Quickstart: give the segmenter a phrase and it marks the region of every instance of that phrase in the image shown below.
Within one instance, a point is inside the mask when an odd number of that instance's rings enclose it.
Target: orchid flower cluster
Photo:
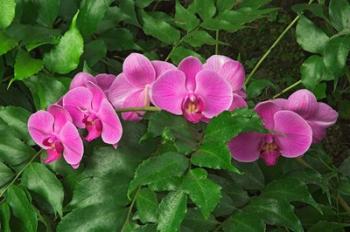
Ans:
[[[100,74],[95,77],[87,73],[78,73],[72,80],[69,91],[56,103],[48,107],[47,111],[39,111],[31,115],[28,122],[28,129],[31,136],[36,143],[48,153],[44,163],[50,163],[62,158],[74,168],[78,168],[82,159],[84,151],[83,141],[78,130],[85,130],[85,141],[90,142],[100,137],[105,144],[110,144],[116,147],[122,136],[123,129],[116,110],[132,107],[146,107],[152,105],[176,115],[182,115],[190,122],[194,123],[205,122],[225,111],[232,111],[238,108],[247,107],[244,85],[245,73],[243,66],[240,62],[221,55],[211,56],[204,64],[197,58],[191,56],[182,60],[177,67],[170,63],[156,60],[151,61],[141,54],[132,53],[124,60],[122,73],[117,76],[109,74]],[[293,158],[303,155],[313,143],[319,142],[325,135],[327,128],[335,123],[338,115],[331,107],[323,103],[319,103],[311,92],[307,90],[299,90],[286,99],[278,99],[261,102],[254,108],[262,120],[268,132],[264,134],[253,132],[243,133],[232,139],[228,145],[234,159],[243,162],[252,162],[260,158],[264,160],[267,165],[274,165],[280,156]],[[140,121],[143,117],[145,111],[122,112],[122,119],[130,121]]]

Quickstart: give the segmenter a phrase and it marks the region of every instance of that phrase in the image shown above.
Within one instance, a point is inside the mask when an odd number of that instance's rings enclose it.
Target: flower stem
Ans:
[[[121,232],[122,232],[126,231],[128,223],[129,223],[131,215],[133,208],[134,205],[138,194],[140,190],[140,187],[139,187],[136,192],[132,201],[129,207],[126,219],[121,230]]]
[[[300,17],[298,14],[293,20],[284,30],[278,37],[270,47],[259,60],[253,69],[249,74],[245,82],[245,85],[249,82],[252,77],[271,52],[281,40],[285,35],[294,25],[298,20]]]
[[[149,111],[154,112],[161,111],[161,109],[157,107],[151,106],[148,106],[144,107],[134,107],[124,108],[118,109],[115,111],[120,112],[125,112],[142,111]]]
[[[36,159],[34,158],[37,158],[43,150],[41,150],[37,152],[23,167],[16,175],[12,180],[3,190],[0,194],[0,199],[6,191],[7,191],[10,186],[12,186],[21,175],[26,168]]]
[[[273,100],[274,99],[285,93],[290,90],[302,83],[301,80],[299,80],[296,82],[284,89],[280,92],[277,94],[273,96]]]

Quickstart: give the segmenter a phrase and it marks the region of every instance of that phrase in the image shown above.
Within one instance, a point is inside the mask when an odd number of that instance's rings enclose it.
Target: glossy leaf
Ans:
[[[149,222],[153,222],[153,223],[157,222],[158,216],[158,202],[156,194],[151,190],[148,188],[143,188],[141,189],[140,189],[137,195],[136,202],[137,214],[140,218],[140,220],[144,223]]]
[[[190,33],[185,37],[184,41],[189,44],[193,47],[200,47],[206,44],[209,45],[214,45],[218,42],[207,32],[202,30],[197,30]]]
[[[339,31],[341,31],[347,28],[348,30],[350,27],[350,5],[348,1],[346,0],[331,0],[329,4],[329,12],[330,20],[334,27]]]
[[[205,219],[199,210],[191,208],[189,208],[186,214],[186,216],[182,224],[182,228],[185,228],[191,231],[202,231],[200,232],[212,231],[218,223],[215,219],[215,217],[211,215],[208,219]],[[188,231],[184,229],[183,231]]]
[[[55,20],[58,15],[60,7],[60,0],[40,0],[36,2],[39,8],[39,12],[37,21],[41,24],[45,26],[51,27]]]
[[[14,173],[13,172],[7,165],[2,162],[0,162],[0,188],[9,182],[14,177]]]
[[[14,65],[15,71],[14,80],[23,80],[32,76],[37,73],[43,68],[43,64],[42,60],[32,58],[29,54],[22,50],[20,50],[17,55],[16,58],[15,67]]]
[[[176,1],[175,18],[175,22],[177,26],[181,28],[187,30],[185,31],[190,31],[197,27],[199,25],[200,21],[196,16],[196,15],[192,13],[183,6],[181,4],[179,1]]]
[[[53,210],[62,216],[62,208],[64,193],[63,187],[61,183],[53,173],[46,168],[43,164],[37,163],[32,163],[27,167],[23,173],[21,181],[23,185],[27,187],[30,190],[38,194],[50,204]]]
[[[188,166],[188,160],[182,155],[173,152],[169,152],[155,157],[152,157],[142,162],[138,167],[135,173],[134,179],[130,183],[128,191],[128,195],[135,190],[138,186],[145,185],[159,181],[160,181],[169,177],[176,176],[181,176],[184,172]]]
[[[223,225],[223,227],[225,232],[233,231],[237,231],[254,232],[265,231],[266,229],[265,223],[261,219],[256,217],[257,216],[253,214],[243,213],[237,213],[231,216],[228,220],[227,219]]]
[[[1,14],[0,21],[0,28],[3,29],[9,26],[12,22],[15,16],[16,2],[15,0],[0,0],[0,16]]]
[[[3,232],[11,232],[10,225],[10,220],[11,214],[9,206],[6,202],[2,202],[0,205],[0,222],[1,228]]]
[[[315,55],[313,55],[304,61],[300,68],[301,76],[302,83],[308,88],[313,89],[319,83],[323,80],[330,80],[334,78],[325,67],[322,57]]]
[[[27,142],[31,140],[31,139],[27,130],[27,122],[30,115],[30,112],[21,107],[11,106],[0,106],[0,118],[4,121],[5,125],[12,129],[17,138],[22,139],[22,140]]]
[[[178,191],[174,192],[170,192],[162,201],[159,206],[159,219],[157,229],[162,232],[174,232],[179,231],[179,228],[181,223],[185,216],[187,209],[187,198],[186,194],[182,191]]]
[[[207,177],[207,172],[203,169],[193,169],[188,172],[183,181],[182,186],[183,190],[188,194],[193,202],[198,206],[202,213],[206,220],[217,205],[221,197],[221,187],[209,179]]]
[[[194,0],[193,5],[194,5],[193,7],[198,14],[200,15],[203,20],[213,17],[215,15],[216,11],[215,1],[213,0]]]
[[[107,48],[105,42],[102,40],[95,40],[85,45],[84,57],[90,67],[94,66],[96,63],[105,57],[107,52]]]
[[[77,15],[76,14],[72,21],[72,23],[69,29],[62,37],[56,47],[44,56],[44,63],[46,67],[50,70],[61,74],[65,74],[75,69],[78,65],[80,60],[80,56],[81,56],[83,52],[84,42],[82,37],[79,31],[76,26],[76,19]]]
[[[22,224],[23,224],[26,231],[31,232],[36,232],[38,226],[37,215],[28,198],[25,191],[22,188],[15,185],[13,185],[7,190],[6,195],[7,203],[8,203],[14,216],[21,220]]]
[[[16,47],[17,43],[17,41],[7,36],[4,32],[0,31],[0,55],[2,55],[6,53],[15,47]]]

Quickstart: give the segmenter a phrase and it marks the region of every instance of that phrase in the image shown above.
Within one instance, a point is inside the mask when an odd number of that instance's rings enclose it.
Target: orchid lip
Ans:
[[[182,107],[185,118],[191,122],[196,123],[200,122],[203,117],[202,112],[204,107],[203,105],[203,101],[197,96],[193,94],[191,94],[185,98],[183,102],[183,106]]]
[[[273,135],[269,134],[270,135],[266,135],[262,144],[260,147],[260,158],[264,160],[265,164],[268,166],[272,166],[276,165],[277,162],[280,155],[280,150],[278,144],[276,143],[274,138]]]

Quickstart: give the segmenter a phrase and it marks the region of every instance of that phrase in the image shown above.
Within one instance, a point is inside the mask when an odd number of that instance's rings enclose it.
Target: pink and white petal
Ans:
[[[245,71],[243,66],[240,62],[233,60],[227,62],[219,69],[218,74],[224,78],[231,84],[233,91],[237,91],[243,88],[245,76]]]
[[[319,103],[318,104],[318,109],[316,113],[308,118],[308,121],[311,121],[318,124],[318,125],[327,127],[331,126],[336,123],[338,116],[338,114],[333,108],[326,104],[322,102],[321,102]]]
[[[129,82],[126,77],[123,73],[122,73],[117,76],[117,77],[113,82],[111,87],[107,94],[108,99],[116,109],[122,108],[125,100],[129,95],[135,92],[143,89],[144,88],[136,87]]]
[[[289,102],[287,99],[280,98],[276,98],[278,99],[270,100],[271,101],[275,104],[281,108],[281,110],[288,110],[288,106]]]
[[[197,74],[196,79],[196,85],[195,94],[198,94],[204,102],[204,109],[202,113],[205,117],[210,118],[216,116],[222,112],[229,109],[232,103],[233,96],[232,89],[229,83],[218,75],[216,72],[208,70],[202,70]]]
[[[91,111],[91,105],[92,99],[93,97],[91,92],[88,88],[84,87],[76,87],[78,88],[71,89],[63,98],[63,106],[70,114],[73,120],[74,124],[81,128],[85,128],[85,124],[82,122],[84,118],[85,117],[84,112]]]
[[[156,77],[156,73],[154,68],[151,62],[148,58],[141,54],[135,53],[131,53],[125,60],[123,64],[123,72],[125,75],[128,81],[133,85],[139,87],[143,87],[148,84],[150,84],[154,81]]]
[[[255,110],[258,114],[262,120],[266,128],[272,130],[274,127],[274,114],[279,111],[283,109],[272,101],[268,100],[270,101],[265,101],[257,104],[255,108]]]
[[[114,110],[112,106],[108,101],[107,99],[104,99],[101,104],[100,110],[97,115],[100,120],[101,120],[102,124],[102,131],[101,136],[103,141],[108,144],[117,144],[121,138],[123,131],[121,123],[117,114]]]
[[[104,74],[100,74],[96,75],[95,80],[96,78],[96,83],[104,92],[108,91],[111,86],[113,82],[116,78],[116,76],[112,74],[110,74],[102,73]]]
[[[103,91],[100,87],[95,84],[91,82],[88,82],[87,85],[88,88],[91,92],[92,96],[91,107],[92,111],[96,112],[99,110],[101,103],[106,97]]]
[[[308,123],[298,114],[294,112],[286,110],[282,110],[275,113],[274,118],[275,123],[274,128],[275,135],[274,136],[279,147],[282,156],[290,158],[294,158],[303,155],[310,147],[312,143],[312,130]]]
[[[94,77],[90,74],[85,72],[81,72],[77,74],[76,74],[72,80],[70,85],[70,89],[72,89],[78,87],[82,87],[86,85],[86,83],[90,81],[96,83],[96,81]]]
[[[262,141],[264,135],[259,133],[253,132],[245,132],[247,133],[242,133],[240,134],[229,142],[228,146],[230,150],[232,157],[236,160],[240,162],[253,162],[259,159],[260,153],[260,148]]]
[[[145,95],[145,91],[144,90],[140,90],[131,94],[125,99],[124,103],[123,108],[134,107],[145,107],[148,102]],[[137,121],[141,120],[143,115],[144,115],[144,112],[125,112],[127,113],[122,113],[122,117],[124,120],[131,121]]]
[[[43,148],[47,148],[43,143],[43,141],[51,135],[54,135],[54,118],[49,112],[41,110],[33,114],[29,117],[28,124],[28,130],[30,135],[36,144]]]
[[[289,96],[288,101],[288,109],[293,111],[301,115],[302,117],[307,118],[313,115],[317,112],[318,106],[317,100],[313,93],[308,90],[304,89],[302,89],[295,92],[291,95]]]
[[[177,115],[182,115],[182,103],[187,94],[186,85],[186,79],[185,75],[182,71],[176,70],[170,70],[161,75],[154,83],[151,88],[151,102],[156,106],[162,109]]]
[[[54,132],[58,134],[64,125],[68,122],[72,122],[72,119],[70,115],[62,106],[56,105],[51,105],[48,107],[48,111],[54,118]]]
[[[178,67],[178,69],[185,73],[186,79],[186,86],[189,91],[193,91],[196,87],[196,80],[195,80],[197,73],[202,70],[202,65],[201,61],[198,58],[191,56],[188,57],[183,59],[180,63]]]
[[[47,155],[48,156],[44,159],[44,163],[47,164],[57,161],[59,158],[60,160],[61,154],[56,151],[57,150],[48,149],[47,151],[46,149]]]
[[[326,137],[327,128],[328,128],[327,126],[323,126],[311,121],[308,121],[308,123],[310,126],[312,130],[313,136],[313,143],[319,143],[322,139]]]
[[[237,94],[233,93],[233,98],[232,103],[229,110],[231,111],[235,111],[233,110],[240,108],[244,108],[248,106],[244,98],[241,96]]]
[[[168,62],[164,61],[154,60],[155,61],[151,61],[155,70],[156,74],[156,79],[165,72],[169,70],[174,70],[177,68],[174,65]]]
[[[77,129],[73,124],[69,122],[61,130],[59,138],[64,148],[63,153],[64,158],[68,164],[72,165],[73,166],[80,163],[81,160],[83,156],[84,150],[83,143],[81,138]]]
[[[213,71],[218,72],[225,63],[232,60],[231,58],[221,55],[213,55],[207,59],[205,64],[203,66],[204,69],[208,69]]]

